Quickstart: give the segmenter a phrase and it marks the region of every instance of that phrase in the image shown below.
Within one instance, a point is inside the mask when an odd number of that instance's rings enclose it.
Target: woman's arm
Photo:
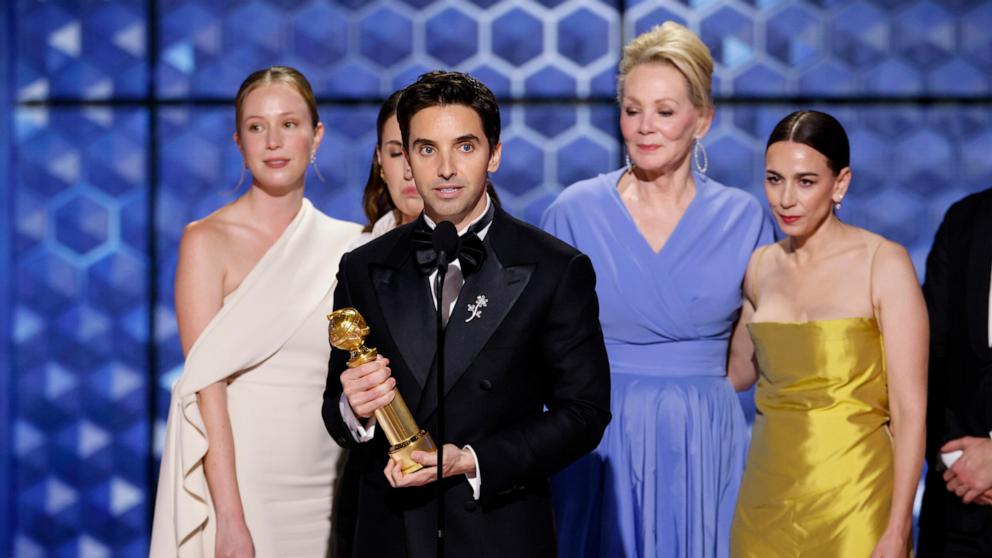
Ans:
[[[729,381],[736,391],[740,392],[748,389],[758,380],[758,371],[754,356],[754,349],[752,340],[746,326],[752,319],[754,312],[754,307],[749,299],[745,296],[743,298],[740,316],[735,324],[730,344],[728,363],[728,373]]]
[[[245,522],[235,470],[233,436],[227,406],[226,381],[220,381],[205,388],[197,394],[197,400],[209,445],[204,460],[204,471],[217,519],[216,556],[254,556],[252,542]],[[219,257],[221,244],[209,225],[201,222],[186,227],[180,247],[175,284],[175,304],[179,333],[184,355],[188,353],[195,341],[222,306],[223,298],[224,265]]]
[[[925,424],[927,391],[927,363],[929,347],[929,327],[926,307],[913,265],[904,248],[886,240],[878,250],[872,271],[873,298],[884,341],[891,420],[890,427],[894,440],[894,487],[888,525],[872,556],[906,556],[911,530],[913,504],[921,472],[925,442]]]
[[[752,254],[746,270],[742,288],[742,302],[741,311],[733,329],[730,343],[728,361],[728,378],[735,390],[739,392],[749,389],[758,379],[758,369],[754,354],[753,342],[746,327],[752,320],[755,310],[755,303],[756,297],[754,293],[757,282],[754,276],[757,271],[757,264],[767,247],[763,246],[756,249]]]

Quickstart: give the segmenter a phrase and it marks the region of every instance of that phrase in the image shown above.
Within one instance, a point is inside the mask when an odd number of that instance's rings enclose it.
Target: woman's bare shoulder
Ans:
[[[243,228],[238,217],[239,212],[233,204],[228,204],[201,219],[190,222],[184,228],[181,244],[181,253],[191,250],[195,253],[205,253],[219,256],[235,242],[238,236],[239,229]]]
[[[744,294],[752,304],[757,304],[758,285],[764,283],[763,279],[780,266],[781,257],[785,250],[785,240],[760,246],[753,251],[749,260],[744,279]]]
[[[864,229],[859,228],[862,237],[869,257],[870,272],[872,275],[874,284],[890,284],[905,279],[907,284],[914,287],[918,286],[915,268],[909,253],[904,246],[877,233]]]
[[[911,263],[910,257],[905,247],[898,243],[889,239],[882,235],[860,227],[854,227],[859,233],[869,254],[875,265],[880,265],[887,266],[902,263]]]
[[[788,238],[764,245],[758,248],[752,253],[750,265],[755,271],[760,270],[766,271],[780,265],[782,258],[787,254]]]

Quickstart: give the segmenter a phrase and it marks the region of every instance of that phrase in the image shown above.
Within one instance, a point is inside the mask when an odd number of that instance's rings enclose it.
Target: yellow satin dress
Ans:
[[[886,528],[893,487],[893,453],[890,433],[885,356],[881,333],[875,318],[850,318],[799,323],[756,322],[748,326],[761,372],[756,391],[757,414],[731,535],[731,556],[763,558],[784,557],[868,557]]]

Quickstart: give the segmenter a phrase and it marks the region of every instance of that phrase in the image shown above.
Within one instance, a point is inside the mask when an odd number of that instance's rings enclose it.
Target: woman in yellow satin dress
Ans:
[[[765,191],[770,208],[787,239],[755,250],[745,277],[743,309],[731,347],[730,376],[736,388],[745,389],[757,381],[756,404],[758,412],[731,535],[733,557],[905,557],[911,553],[911,515],[924,452],[928,329],[926,310],[913,265],[903,247],[860,228],[843,223],[835,216],[851,180],[848,139],[839,121],[824,113],[802,110],[783,119],[772,133],[766,151]]]

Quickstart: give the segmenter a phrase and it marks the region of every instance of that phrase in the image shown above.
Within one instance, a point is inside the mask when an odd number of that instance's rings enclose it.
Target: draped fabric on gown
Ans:
[[[743,191],[725,187],[701,175],[694,175],[697,193],[661,251],[655,254],[637,228],[616,190],[623,169],[572,185],[546,211],[542,227],[590,256],[596,271],[601,320],[611,364],[611,422],[598,449],[557,475],[553,481],[560,557],[728,556],[729,533],[746,444],[746,425],[738,400],[726,377],[728,340],[740,306],[742,281],[751,252],[757,246],[771,241],[771,226],[756,199]]]
[[[891,438],[887,429],[889,418],[885,358],[882,336],[875,318],[850,318],[799,323],[756,322],[748,325],[761,372],[756,392],[757,415],[732,533],[733,556],[755,558],[869,556],[884,531],[888,519],[893,487],[893,459]]]
[[[212,383],[227,380],[228,409],[234,437],[236,475],[246,518],[258,558],[326,556],[330,532],[331,493],[339,449],[324,429],[320,412],[330,348],[327,339],[325,314],[330,312],[338,262],[348,243],[361,231],[358,225],[328,218],[304,199],[301,209],[286,230],[230,295],[189,351],[181,377],[173,387],[155,508],[150,557],[213,557],[216,522],[203,468],[208,442],[195,394]]]

